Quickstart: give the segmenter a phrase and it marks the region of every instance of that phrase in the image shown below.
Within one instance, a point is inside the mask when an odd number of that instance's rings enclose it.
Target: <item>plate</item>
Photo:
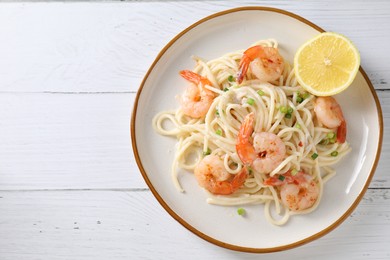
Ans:
[[[374,89],[364,70],[360,69],[352,85],[336,97],[342,106],[348,125],[348,139],[353,151],[336,166],[337,175],[329,181],[325,187],[323,198],[318,208],[310,214],[299,216],[292,216],[287,224],[281,227],[270,224],[265,219],[262,205],[245,206],[247,213],[244,218],[236,213],[237,207],[214,206],[206,203],[207,194],[197,184],[193,174],[180,174],[180,181],[186,192],[182,194],[176,190],[171,178],[170,172],[176,141],[175,139],[159,135],[152,129],[152,119],[160,110],[175,109],[180,105],[174,97],[184,91],[183,82],[177,72],[183,69],[192,69],[195,65],[190,56],[196,55],[206,59],[213,59],[233,50],[244,49],[257,40],[271,38],[278,39],[281,55],[291,63],[295,52],[301,44],[324,30],[301,17],[283,10],[261,7],[242,7],[217,13],[203,19],[186,29],[169,42],[159,54],[145,76],[136,97],[131,122],[131,133],[134,155],[143,178],[158,201],[170,215],[186,228],[203,239],[220,246],[234,250],[250,252],[268,252],[284,250],[312,241],[331,231],[346,219],[357,206],[364,194],[372,178],[378,162],[382,143],[383,123],[380,105]]]

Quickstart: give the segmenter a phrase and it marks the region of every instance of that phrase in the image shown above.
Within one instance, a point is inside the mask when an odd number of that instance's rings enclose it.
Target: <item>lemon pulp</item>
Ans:
[[[294,63],[294,68],[296,77],[301,86],[312,94],[319,96],[330,96],[341,92],[351,85],[356,75],[360,65],[360,56],[356,47],[345,37],[339,34],[331,32],[326,32],[320,34],[302,45],[295,54]]]

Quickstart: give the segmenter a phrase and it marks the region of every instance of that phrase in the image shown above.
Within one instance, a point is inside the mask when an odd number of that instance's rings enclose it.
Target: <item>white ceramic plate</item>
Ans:
[[[184,90],[183,82],[178,74],[178,70],[194,68],[194,63],[190,57],[196,55],[206,59],[213,59],[233,50],[244,49],[254,42],[261,39],[274,38],[278,40],[281,54],[291,63],[295,52],[300,45],[323,30],[317,26],[298,16],[282,10],[259,7],[245,7],[230,10],[212,15],[194,24],[175,37],[160,53],[146,75],[138,91],[132,116],[131,131],[134,154],[142,175],[156,198],[171,216],[195,234],[217,245],[236,250],[252,252],[266,252],[283,250],[309,242],[329,232],[350,215],[361,199],[372,177],[378,161],[381,148],[383,128],[382,115],[379,102],[372,85],[362,68],[351,86],[337,97],[348,123],[348,140],[353,150],[336,168],[338,174],[327,183],[321,203],[317,210],[307,215],[291,217],[285,226],[279,227],[269,224],[264,218],[263,205],[245,206],[247,213],[246,217],[241,217],[236,213],[237,207],[223,207],[206,204],[207,194],[197,184],[192,174],[180,174],[180,181],[186,191],[182,194],[176,190],[171,180],[170,169],[173,158],[176,140],[156,134],[152,127],[152,117],[161,110],[178,108],[178,104],[175,96]]]

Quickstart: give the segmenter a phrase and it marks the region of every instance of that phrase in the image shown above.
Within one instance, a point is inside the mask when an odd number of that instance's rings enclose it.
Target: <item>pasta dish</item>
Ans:
[[[294,70],[279,52],[278,42],[272,39],[256,42],[246,50],[239,50],[208,61],[195,57],[196,66],[191,70],[184,70],[179,73],[183,78],[183,92],[178,97],[180,105],[177,109],[159,112],[153,119],[153,127],[158,134],[178,138],[174,159],[172,163],[172,179],[177,190],[184,192],[180,184],[178,173],[180,169],[193,173],[200,187],[208,193],[207,203],[219,205],[234,206],[253,204],[263,204],[265,215],[268,221],[276,225],[284,225],[292,215],[309,213],[316,209],[321,200],[325,183],[337,173],[331,166],[341,160],[351,149],[346,141],[347,127],[341,108],[334,97],[317,97],[304,90],[295,79]]]

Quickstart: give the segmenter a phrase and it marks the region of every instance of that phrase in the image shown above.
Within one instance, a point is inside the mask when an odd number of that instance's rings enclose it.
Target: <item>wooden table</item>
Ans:
[[[388,172],[390,165],[390,138],[387,130],[390,126],[390,53],[388,48],[390,40],[390,1],[359,1],[186,1],[156,2],[146,1],[112,2],[25,2],[0,4],[0,134],[0,259],[246,259],[366,259],[390,259],[390,178]],[[136,92],[144,75],[158,53],[174,36],[196,21],[215,12],[246,5],[272,6],[295,13],[330,31],[335,31],[347,35],[359,48],[363,67],[376,89],[382,106],[385,128],[381,159],[369,188],[360,204],[350,217],[335,230],[315,241],[300,247],[286,251],[261,255],[237,252],[218,247],[199,238],[180,225],[161,207],[146,185],[135,162],[131,147],[129,122]]]

